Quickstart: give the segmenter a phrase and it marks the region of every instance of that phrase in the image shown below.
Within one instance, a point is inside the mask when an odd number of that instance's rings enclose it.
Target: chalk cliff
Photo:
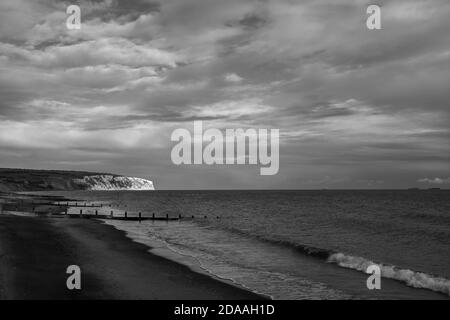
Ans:
[[[133,177],[118,176],[108,175],[95,175],[91,176],[85,176],[81,179],[74,179],[74,183],[84,190],[154,190],[153,182],[145,179]]]

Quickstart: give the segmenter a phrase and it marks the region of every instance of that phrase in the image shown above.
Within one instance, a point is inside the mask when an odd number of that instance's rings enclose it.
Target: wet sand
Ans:
[[[3,213],[0,217],[0,299],[187,299],[191,300],[200,299],[262,299],[263,297],[195,272],[187,267],[148,252],[148,247],[131,241],[123,232],[94,219],[83,219],[64,217],[16,216]],[[68,290],[66,286],[67,277],[66,270],[69,265],[78,265],[81,269],[81,290]]]

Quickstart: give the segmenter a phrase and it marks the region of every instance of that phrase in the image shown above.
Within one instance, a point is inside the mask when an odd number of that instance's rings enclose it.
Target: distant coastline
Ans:
[[[141,178],[124,176],[116,174],[79,171],[49,170],[16,169],[0,168],[0,191],[5,192],[42,191],[63,191],[86,190],[92,190],[96,191],[101,190],[140,190],[146,191],[155,190],[153,181]]]

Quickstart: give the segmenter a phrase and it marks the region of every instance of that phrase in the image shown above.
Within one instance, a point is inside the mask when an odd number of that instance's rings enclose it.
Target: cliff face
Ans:
[[[9,191],[13,192],[24,191],[49,191],[53,190],[62,191],[85,190],[155,190],[152,181],[139,178],[121,176],[112,174],[72,171],[68,171],[13,169],[0,169],[0,191]]]
[[[74,183],[81,187],[81,189],[86,190],[154,190],[154,187],[152,181],[147,180],[140,178],[119,176],[107,175],[95,175],[93,176],[86,176],[81,179],[75,179]]]

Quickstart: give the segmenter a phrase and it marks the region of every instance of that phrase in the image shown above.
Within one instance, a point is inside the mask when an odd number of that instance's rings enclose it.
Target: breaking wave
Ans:
[[[380,268],[382,277],[400,281],[411,287],[431,290],[437,292],[443,293],[450,296],[450,280],[440,277],[427,274],[427,273],[415,271],[407,269],[403,269],[390,265],[378,264],[364,258],[347,255],[340,253],[333,253],[328,257],[327,262],[334,263],[341,267],[352,269],[364,272],[366,273],[367,268],[371,265],[378,265]]]
[[[256,238],[262,241],[268,242],[293,249],[300,254],[323,260],[329,263],[333,263],[341,267],[360,271],[366,273],[367,268],[371,265],[379,265],[382,277],[399,281],[411,287],[430,290],[436,292],[442,293],[450,296],[450,280],[442,277],[428,274],[423,272],[400,268],[392,265],[377,263],[362,257],[348,255],[343,253],[327,249],[281,240],[252,235],[242,231],[232,228],[227,228],[228,231]]]

